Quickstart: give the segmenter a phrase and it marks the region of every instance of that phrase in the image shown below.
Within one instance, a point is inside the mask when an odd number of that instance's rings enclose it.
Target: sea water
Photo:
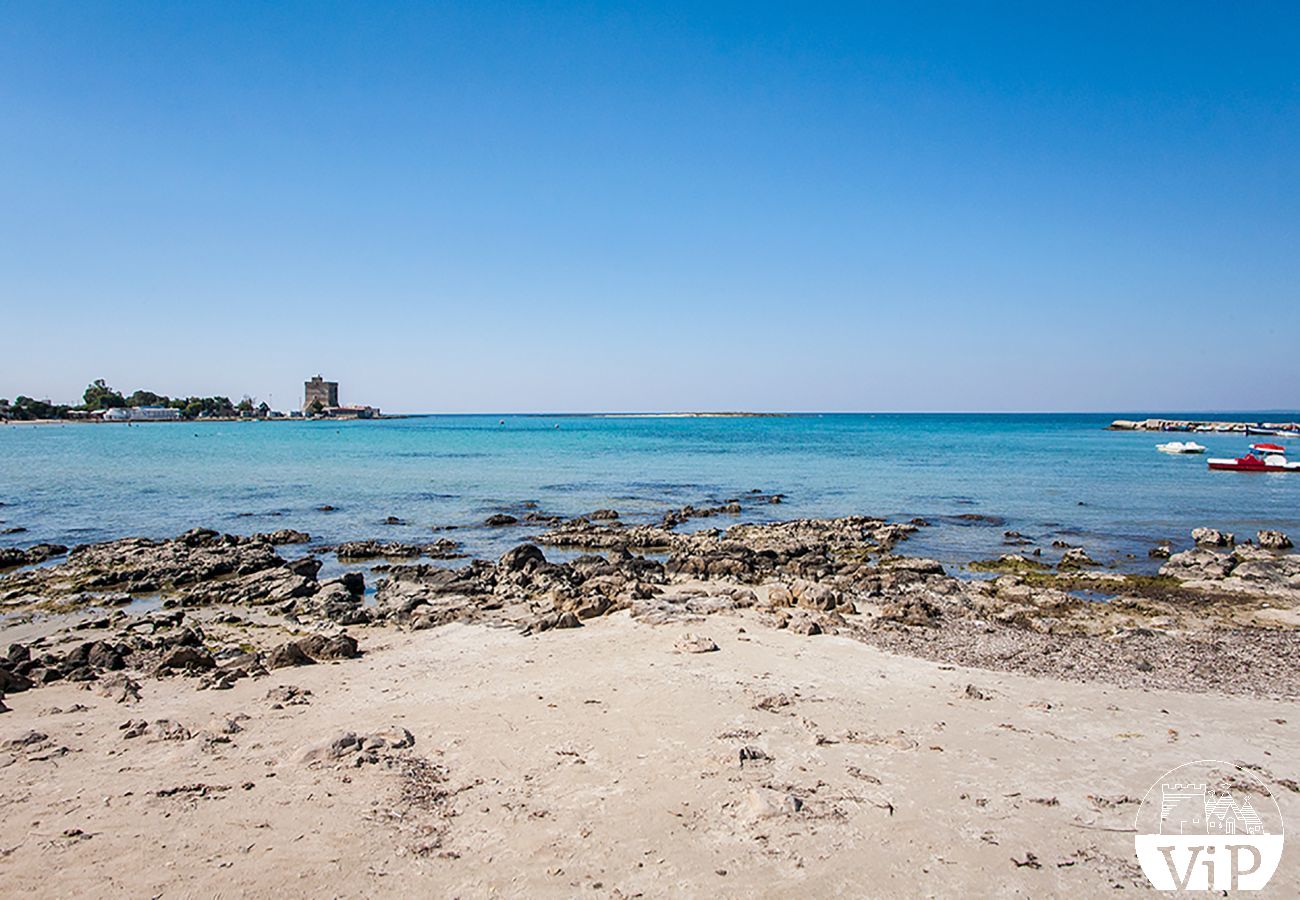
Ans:
[[[373,421],[268,421],[123,424],[8,425],[0,429],[0,529],[27,529],[0,537],[2,546],[48,541],[71,545],[130,535],[166,537],[199,525],[239,534],[295,527],[326,543],[363,538],[421,542],[452,536],[472,554],[493,555],[541,530],[526,526],[487,528],[482,521],[494,512],[576,515],[613,507],[629,522],[654,520],[673,505],[713,505],[739,497],[743,513],[693,521],[689,527],[723,527],[741,521],[866,514],[903,522],[918,516],[932,523],[898,549],[955,563],[1033,549],[1008,545],[1005,531],[1020,532],[1051,557],[1053,541],[1085,547],[1097,560],[1131,570],[1151,569],[1146,552],[1160,539],[1187,546],[1191,528],[1206,525],[1249,535],[1266,527],[1300,534],[1300,475],[1210,472],[1203,456],[1168,456],[1154,449],[1168,435],[1104,430],[1113,417],[1143,418],[1143,413],[1056,415],[861,414],[746,417],[528,416],[429,416]],[[1240,434],[1197,434],[1212,456],[1240,456],[1250,441]],[[745,503],[745,493],[755,490],[785,494],[783,504]],[[385,525],[390,515],[406,524]]]

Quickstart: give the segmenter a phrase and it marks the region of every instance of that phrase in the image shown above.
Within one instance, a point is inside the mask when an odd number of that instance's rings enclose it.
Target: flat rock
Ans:
[[[681,653],[702,653],[718,651],[720,647],[709,637],[686,633],[675,642],[674,649]]]

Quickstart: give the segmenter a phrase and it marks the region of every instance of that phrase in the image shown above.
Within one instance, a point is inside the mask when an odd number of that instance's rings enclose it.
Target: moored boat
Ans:
[[[1257,443],[1250,446],[1251,451],[1263,455],[1278,454],[1285,455],[1285,447],[1274,443]]]
[[[1173,454],[1195,454],[1204,453],[1206,449],[1204,446],[1192,441],[1184,442],[1175,441],[1156,445],[1156,449],[1161,452]]]
[[[1300,462],[1289,462],[1285,456],[1280,454],[1271,454],[1262,457],[1253,453],[1249,453],[1243,457],[1235,459],[1220,459],[1212,458],[1207,460],[1208,467],[1212,470],[1219,470],[1257,472],[1300,472]]]

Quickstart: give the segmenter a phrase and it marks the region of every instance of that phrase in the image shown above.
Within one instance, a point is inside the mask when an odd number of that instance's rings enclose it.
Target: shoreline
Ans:
[[[953,569],[929,558],[906,555],[906,544],[928,524],[863,517],[742,522],[726,529],[678,530],[688,520],[720,511],[690,507],[670,511],[657,523],[625,524],[613,510],[576,518],[544,517],[499,560],[470,556],[452,536],[415,544],[374,538],[323,546],[308,533],[288,528],[240,536],[199,528],[173,539],[124,538],[71,548],[55,544],[0,548],[0,632],[62,630],[63,616],[104,615],[102,628],[141,612],[241,603],[346,626],[410,621],[413,611],[434,616],[429,626],[455,620],[495,620],[523,630],[542,630],[632,607],[650,616],[676,615],[675,602],[694,615],[756,606],[772,613],[772,625],[844,634],[897,651],[997,669],[1019,665],[1001,636],[1015,634],[1050,657],[1069,647],[1075,660],[1064,668],[1034,664],[1029,671],[1097,677],[1121,684],[1131,677],[1132,654],[1118,668],[1088,645],[1123,634],[1146,655],[1171,657],[1161,642],[1177,634],[1200,641],[1250,628],[1300,638],[1300,559],[1287,535],[1271,530],[1238,542],[1233,535],[1207,528],[1194,530],[1190,550],[1167,548],[1149,562],[1151,574],[1120,571],[1092,560],[1083,548],[1067,547],[1054,559],[1004,550],[1001,556]],[[1260,661],[1272,683],[1300,698],[1300,674],[1278,673]],[[697,611],[689,598],[715,594],[733,599]],[[1137,667],[1161,683],[1164,659]],[[1188,670],[1179,663],[1167,685],[1176,686]],[[510,602],[482,605],[495,594]]]
[[[1066,553],[1054,566],[1010,554],[992,562],[994,580],[966,582],[905,548],[921,526],[865,516],[738,524],[724,531],[681,532],[682,509],[654,524],[628,524],[612,509],[558,522],[495,559],[463,559],[450,537],[418,545],[367,539],[322,548],[294,529],[240,537],[198,528],[166,541],[129,538],[76,548],[29,548],[37,565],[1,571],[0,762],[12,800],[0,827],[7,883],[36,892],[149,894],[213,884],[252,894],[501,893],[560,896],[580,891],[677,894],[894,893],[1083,893],[1144,885],[1129,832],[1142,792],[1163,773],[1190,759],[1238,759],[1264,779],[1287,814],[1300,816],[1300,670],[1300,559],[1278,534],[1241,541],[1206,528],[1154,576],[1119,576]],[[1115,592],[1106,604],[1076,597],[1080,582]],[[1300,891],[1300,872],[1283,867],[1274,882]],[[327,557],[351,567],[325,578]]]
[[[85,425],[190,425],[210,423],[274,423],[295,422],[299,423],[353,421],[376,421],[414,418],[419,416],[408,414],[384,414],[379,416],[338,416],[314,418],[282,416],[278,417],[210,417],[198,419],[108,421],[86,418],[14,420],[0,420],[0,425],[66,425],[70,424]]]

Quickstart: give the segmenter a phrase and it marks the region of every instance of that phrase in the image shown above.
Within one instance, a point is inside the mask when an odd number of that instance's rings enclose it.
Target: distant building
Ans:
[[[175,421],[180,419],[180,411],[174,408],[153,406],[121,408],[114,408],[104,411],[103,416],[104,421]]]
[[[310,411],[313,406],[318,403],[321,408],[339,407],[338,394],[338,382],[324,381],[321,375],[317,375],[304,383],[304,400],[302,408],[304,412]]]
[[[379,408],[362,405],[354,405],[350,406],[334,406],[323,409],[322,414],[329,417],[342,418],[358,418],[363,419],[378,418],[380,414]]]

